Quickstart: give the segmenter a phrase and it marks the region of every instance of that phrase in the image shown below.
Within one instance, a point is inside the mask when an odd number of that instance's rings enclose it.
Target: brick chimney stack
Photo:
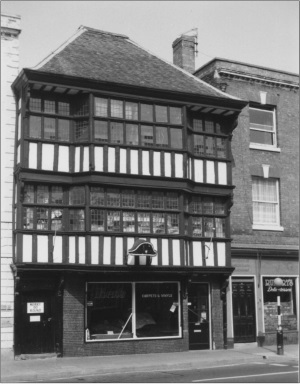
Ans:
[[[173,63],[179,67],[191,73],[195,72],[195,58],[197,41],[197,37],[195,36],[182,35],[174,41],[172,45],[173,49]]]

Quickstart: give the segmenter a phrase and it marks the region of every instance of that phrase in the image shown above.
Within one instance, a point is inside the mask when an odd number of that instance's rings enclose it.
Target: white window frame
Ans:
[[[252,202],[253,222],[252,229],[257,230],[281,231],[285,230],[284,229],[280,224],[280,210],[279,189],[279,180],[277,179],[272,179],[275,181],[276,187],[276,198],[277,202],[273,204],[276,204],[276,223],[272,224],[271,223],[257,222],[254,221],[254,217],[253,206],[254,202],[264,203],[271,203],[268,201],[258,200],[254,200],[253,195],[253,189],[252,192]],[[255,178],[260,179],[258,180],[263,181],[268,180],[268,178],[259,177],[255,176]],[[254,177],[252,177],[252,189],[253,187],[253,181]]]
[[[250,148],[253,149],[267,150],[270,151],[280,152],[280,148],[277,147],[277,135],[276,128],[277,124],[276,119],[275,108],[271,110],[266,109],[262,108],[257,108],[249,106],[249,111],[251,110],[255,110],[263,112],[267,112],[272,113],[273,119],[273,129],[272,131],[261,129],[251,127],[250,116],[250,112],[249,115],[249,126],[250,130],[271,133],[273,137],[273,143],[272,145],[259,143],[255,143],[250,141]]]

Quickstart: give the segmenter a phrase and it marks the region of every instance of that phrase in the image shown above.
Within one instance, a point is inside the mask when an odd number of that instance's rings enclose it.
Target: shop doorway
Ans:
[[[256,342],[256,325],[254,283],[253,281],[238,279],[240,280],[232,280],[232,290],[233,312],[234,336],[234,343],[241,343]]]
[[[189,334],[189,349],[191,350],[210,349],[210,330],[209,305],[208,284],[191,283],[188,288],[188,312]]]
[[[42,291],[40,292],[23,292],[21,295],[21,314],[22,312],[20,327],[20,337],[21,341],[20,346],[20,354],[30,354],[55,353],[55,333],[54,310],[54,304],[55,298],[53,293],[48,291]]]

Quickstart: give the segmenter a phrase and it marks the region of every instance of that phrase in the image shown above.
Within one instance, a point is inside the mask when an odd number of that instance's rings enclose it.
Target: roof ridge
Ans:
[[[85,25],[81,25],[78,29],[83,29],[89,32],[91,32],[99,34],[110,35],[115,37],[119,37],[127,39],[129,39],[129,37],[127,35],[116,33],[100,30],[94,28],[83,26]]]
[[[129,42],[159,59],[169,65],[187,75],[191,78],[197,82],[201,83],[202,85],[212,89],[217,92],[226,97],[227,98],[236,100],[240,100],[242,99],[233,96],[226,93],[198,78],[189,72],[162,58],[141,46],[137,43],[128,38],[128,42]]]

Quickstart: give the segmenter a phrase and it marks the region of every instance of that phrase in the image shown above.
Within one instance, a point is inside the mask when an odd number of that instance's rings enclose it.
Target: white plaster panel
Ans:
[[[85,237],[81,236],[78,239],[78,244],[79,262],[81,264],[85,264],[85,257],[86,253],[85,246]]]
[[[116,254],[115,257],[115,264],[118,265],[123,265],[123,238],[121,237],[116,237],[116,243],[115,250]]]
[[[133,256],[128,256],[127,259],[127,264],[130,265],[134,265],[135,263],[135,257]],[[134,238],[127,238],[127,249],[129,249],[133,246],[134,242]]]
[[[161,153],[159,152],[154,152],[153,157],[153,172],[154,176],[161,176]]]
[[[115,169],[115,148],[109,147],[108,150],[108,172],[113,172],[117,171]]]
[[[79,172],[80,170],[80,147],[75,147],[75,159],[74,168],[74,172]]]
[[[206,161],[206,173],[207,171],[206,178],[206,182],[208,183],[215,184],[215,176],[214,161]]]
[[[162,265],[169,265],[169,250],[168,239],[162,239]]]
[[[95,236],[92,236],[91,239],[91,264],[99,264],[99,237]]]
[[[227,164],[223,162],[218,162],[218,184],[225,185],[227,185]]]
[[[219,243],[218,241],[217,246],[218,264],[218,266],[225,266],[226,262],[226,244],[224,243]]]
[[[130,153],[130,173],[133,174],[138,174],[138,150],[131,150]]]
[[[192,243],[193,249],[193,265],[196,266],[201,266],[203,265],[202,258],[202,243],[199,241],[195,241]]]
[[[151,238],[150,241],[152,243],[155,250],[156,251],[158,250],[157,245],[157,239],[155,238]],[[152,261],[151,265],[156,265],[157,267],[158,263],[158,256],[154,257],[152,257]]]
[[[104,237],[103,250],[103,264],[110,265],[111,263],[111,237]]]
[[[88,172],[89,170],[89,147],[85,146],[87,147],[84,147],[83,152],[83,170],[84,172]]]
[[[69,147],[65,146],[59,146],[58,151],[58,171],[63,172],[69,172]]]
[[[189,168],[188,166],[189,169],[189,179],[193,180],[192,169],[192,160],[190,157],[188,161],[189,163],[188,162]]]
[[[32,235],[23,235],[23,262],[32,262]]]
[[[103,147],[96,147],[94,148],[95,164],[95,171],[103,172]]]
[[[37,262],[44,262],[44,263],[48,262],[48,236],[42,236],[38,235],[37,238]]]
[[[62,236],[56,236],[54,241],[54,236],[53,239],[53,243],[54,247],[53,252],[53,262],[56,263],[62,263],[62,253],[63,245]]]
[[[175,177],[179,178],[183,178],[183,155],[181,154],[175,154]]]
[[[120,173],[126,173],[127,165],[127,150],[122,148],[120,150]]]
[[[76,257],[76,249],[75,236],[70,236],[69,239],[69,263],[75,263]]]
[[[194,180],[197,182],[203,182],[203,160],[195,159],[194,162],[194,172],[195,176]]]
[[[52,171],[53,170],[54,162],[54,145],[50,144],[42,144],[42,164],[41,168],[44,170],[48,170]]]
[[[150,175],[149,160],[149,151],[142,151],[142,174],[145,175],[149,176]]]
[[[169,153],[165,153],[165,176],[167,177],[171,177],[171,154]]]
[[[172,241],[173,245],[173,265],[179,266],[180,264],[180,240],[177,239]]]
[[[214,249],[213,242],[205,242],[205,252],[206,262],[206,266],[214,266]]]
[[[37,144],[35,143],[29,143],[29,168],[36,169],[37,169]]]

